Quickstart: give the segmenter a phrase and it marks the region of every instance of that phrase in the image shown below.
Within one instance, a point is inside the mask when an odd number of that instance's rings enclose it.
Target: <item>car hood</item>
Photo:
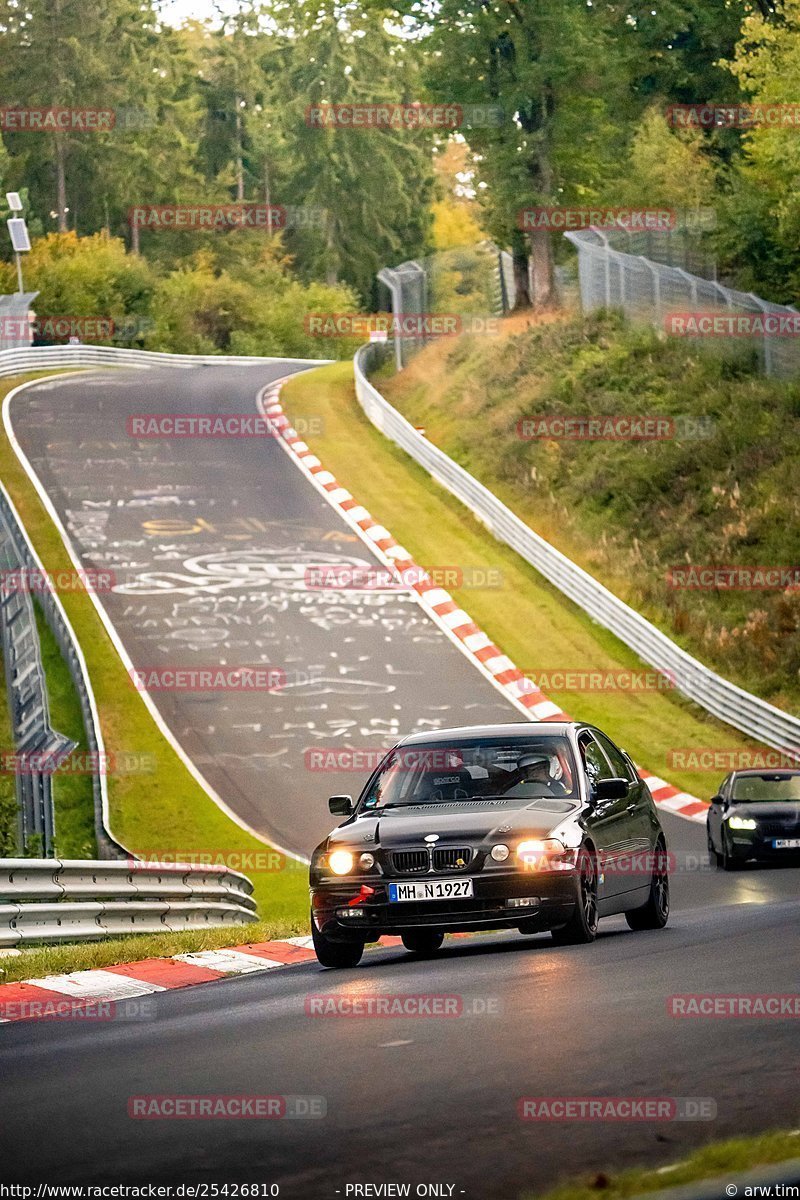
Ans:
[[[580,807],[578,802],[559,799],[537,799],[523,802],[502,800],[489,803],[485,802],[451,804],[445,803],[403,807],[360,816],[332,833],[329,840],[337,846],[360,847],[370,844],[391,848],[419,845],[427,835],[437,834],[444,844],[463,839],[472,842],[484,840],[494,835],[511,839],[521,835],[546,836]]]
[[[767,801],[760,802],[749,801],[738,803],[734,801],[725,813],[726,818],[731,816],[748,817],[763,821],[782,821],[789,824],[797,823],[800,819],[800,801],[781,801],[777,802]]]

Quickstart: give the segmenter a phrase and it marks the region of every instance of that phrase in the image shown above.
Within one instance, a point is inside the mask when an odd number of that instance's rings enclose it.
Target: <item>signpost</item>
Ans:
[[[8,220],[7,224],[16,260],[19,296],[24,293],[21,259],[21,254],[30,252],[31,245],[26,223],[23,217],[14,217]],[[9,209],[14,213],[22,213],[23,207],[19,193],[6,193],[6,199]]]

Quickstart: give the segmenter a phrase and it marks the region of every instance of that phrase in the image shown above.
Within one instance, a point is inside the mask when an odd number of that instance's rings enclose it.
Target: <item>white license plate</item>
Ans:
[[[391,902],[442,900],[469,897],[473,896],[473,882],[470,878],[459,880],[431,880],[423,882],[403,883],[389,883],[389,898]]]
[[[800,849],[800,838],[796,838],[792,839],[773,839],[773,849]]]

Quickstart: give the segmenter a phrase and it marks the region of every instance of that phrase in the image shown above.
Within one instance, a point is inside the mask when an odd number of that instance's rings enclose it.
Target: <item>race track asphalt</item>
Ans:
[[[437,959],[421,962],[394,948],[370,950],[357,970],[333,972],[308,964],[151,996],[148,1020],[20,1022],[0,1027],[0,1178],[4,1182],[275,1183],[285,1198],[336,1200],[358,1184],[442,1184],[444,1196],[507,1200],[573,1175],[636,1163],[659,1164],[679,1159],[693,1147],[728,1135],[798,1124],[798,1021],[785,1018],[680,1019],[669,1014],[670,995],[797,993],[800,952],[797,917],[800,869],[776,868],[724,873],[708,865],[703,826],[662,815],[677,868],[672,880],[674,912],[666,931],[632,934],[620,917],[606,920],[593,947],[555,948],[548,936],[496,935],[447,943]],[[13,402],[14,427],[88,565],[113,568],[124,587],[102,598],[135,664],[264,661],[306,671],[319,665],[334,685],[327,691],[210,697],[161,694],[157,703],[184,746],[240,815],[284,844],[305,852],[328,825],[323,796],[340,789],[303,768],[305,750],[334,741],[343,728],[354,746],[369,738],[373,718],[390,728],[509,718],[509,706],[403,594],[372,606],[359,595],[335,604],[306,590],[288,567],[323,555],[369,557],[276,445],[266,442],[131,443],[123,430],[131,412],[248,411],[269,370],[116,373],[41,385]],[[326,1115],[317,1119],[237,1120],[136,1120],[128,1116],[129,1097],[164,1094],[321,1096]],[[521,1097],[693,1097],[712,1102],[716,1117],[701,1121],[520,1121]],[[397,993],[456,998],[463,1015],[448,1017],[321,1017],[308,1014],[313,997],[391,997]]]

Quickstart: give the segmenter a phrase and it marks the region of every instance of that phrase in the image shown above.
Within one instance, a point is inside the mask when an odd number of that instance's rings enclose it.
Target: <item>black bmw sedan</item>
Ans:
[[[386,934],[399,935],[408,951],[422,955],[436,953],[446,932],[514,928],[525,934],[549,931],[558,944],[591,943],[596,937],[599,917],[622,913],[633,930],[663,928],[669,915],[669,880],[665,839],[651,795],[628,755],[597,728],[578,723],[526,723],[460,728],[410,736],[388,751],[355,803],[350,796],[335,796],[328,801],[331,812],[347,819],[313,852],[310,870],[312,934],[319,963],[331,967],[356,966],[366,944]]]
[[[723,780],[717,793],[711,800],[707,818],[708,845],[718,864],[726,870],[733,870],[750,860],[780,862],[791,864],[800,862],[800,770],[787,769],[772,771],[746,769],[733,772]]]

